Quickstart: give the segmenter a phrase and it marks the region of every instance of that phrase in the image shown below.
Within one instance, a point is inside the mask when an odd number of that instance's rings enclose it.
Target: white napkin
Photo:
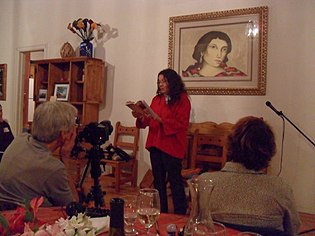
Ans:
[[[95,232],[96,236],[97,235],[104,232],[108,232],[109,228],[110,217],[108,216],[104,217],[100,217],[90,218],[91,223],[92,221],[92,226],[96,229]]]

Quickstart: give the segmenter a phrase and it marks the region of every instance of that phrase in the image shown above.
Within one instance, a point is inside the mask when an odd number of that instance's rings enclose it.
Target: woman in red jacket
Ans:
[[[150,158],[154,181],[155,188],[158,189],[160,196],[161,212],[168,213],[168,208],[166,186],[166,180],[169,180],[171,189],[175,214],[186,214],[187,206],[186,198],[184,189],[184,185],[181,174],[182,166],[182,161],[184,157],[186,148],[186,138],[189,121],[191,105],[183,82],[180,76],[172,69],[165,69],[158,73],[157,88],[157,94],[152,100],[150,107],[159,117],[155,119],[133,112],[133,116],[137,118],[136,125],[139,128],[145,128],[149,125],[149,131],[146,144],[146,148],[150,153]]]

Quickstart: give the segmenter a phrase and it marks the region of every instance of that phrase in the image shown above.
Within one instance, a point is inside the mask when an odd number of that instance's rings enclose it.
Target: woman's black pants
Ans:
[[[184,187],[184,182],[181,174],[182,166],[182,160],[171,156],[167,154],[156,148],[150,148],[150,156],[152,171],[154,179],[154,187],[159,191],[161,208],[161,212],[168,213],[168,209],[167,188],[167,181],[169,181],[171,190],[174,209],[174,214],[186,214],[187,208],[187,202]]]

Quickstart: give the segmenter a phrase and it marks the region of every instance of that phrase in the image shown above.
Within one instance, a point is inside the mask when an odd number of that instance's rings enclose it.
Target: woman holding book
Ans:
[[[186,198],[184,190],[184,185],[181,174],[182,166],[182,161],[185,155],[186,145],[186,136],[189,123],[189,119],[191,106],[184,84],[180,76],[173,69],[166,69],[159,72],[157,82],[157,91],[156,95],[152,100],[150,107],[157,115],[156,117],[133,111],[132,113],[136,119],[136,127],[143,128],[149,127],[149,131],[146,143],[146,148],[150,153],[150,158],[154,181],[154,187],[159,190],[161,207],[161,212],[167,213],[168,209],[166,181],[168,179],[170,183],[174,207],[174,214],[186,214],[187,206]]]

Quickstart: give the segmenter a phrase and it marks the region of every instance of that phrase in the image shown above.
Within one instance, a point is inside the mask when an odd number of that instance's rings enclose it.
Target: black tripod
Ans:
[[[81,189],[87,173],[87,172],[90,166],[91,167],[90,172],[92,177],[94,181],[94,183],[86,197],[85,197],[83,193],[79,194],[80,198],[80,203],[84,203],[82,202],[88,203],[92,200],[94,200],[94,204],[95,208],[102,207],[106,206],[105,205],[104,197],[106,193],[101,190],[101,187],[99,183],[99,178],[101,175],[100,159],[103,157],[104,153],[105,152],[101,149],[100,145],[95,145],[89,150],[87,152],[86,156],[88,160],[81,177],[80,181],[77,188]]]

